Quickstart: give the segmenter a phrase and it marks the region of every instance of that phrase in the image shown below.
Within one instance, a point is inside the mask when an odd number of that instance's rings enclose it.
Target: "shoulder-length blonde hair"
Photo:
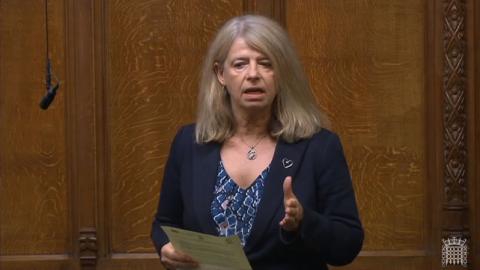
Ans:
[[[195,135],[197,143],[222,142],[233,135],[235,127],[233,114],[231,109],[230,98],[218,80],[215,70],[215,65],[223,66],[231,46],[236,38],[242,37],[250,47],[266,55],[272,63],[276,81],[277,93],[272,105],[272,115],[269,127],[271,136],[291,142],[310,137],[328,123],[327,119],[316,106],[314,97],[299,60],[285,30],[277,23],[265,17],[254,15],[246,15],[231,19],[221,28],[210,46],[208,53],[204,61],[199,93],[197,119]]]

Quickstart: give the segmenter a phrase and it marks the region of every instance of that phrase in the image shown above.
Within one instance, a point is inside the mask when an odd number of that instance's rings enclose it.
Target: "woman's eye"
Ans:
[[[272,69],[272,63],[270,62],[261,62],[259,63],[258,63],[262,68],[267,69]]]
[[[245,65],[245,63],[240,63],[242,62],[238,63],[234,63],[234,65],[233,66],[238,69],[244,67]]]

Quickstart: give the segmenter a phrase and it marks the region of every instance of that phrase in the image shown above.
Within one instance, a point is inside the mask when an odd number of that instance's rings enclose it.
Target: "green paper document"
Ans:
[[[224,237],[219,237],[166,226],[160,226],[165,232],[175,249],[187,254],[199,262],[200,265],[199,270],[250,270],[252,269],[247,259],[238,236]]]

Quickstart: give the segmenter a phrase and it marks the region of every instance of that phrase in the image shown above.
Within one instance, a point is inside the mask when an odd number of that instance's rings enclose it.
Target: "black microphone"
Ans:
[[[44,110],[48,109],[48,108],[54,99],[56,95],[57,90],[59,87],[59,82],[52,87],[49,88],[46,95],[43,97],[39,105],[40,105],[40,108]]]
[[[53,101],[56,95],[56,93],[59,87],[59,83],[58,82],[54,85],[52,87],[52,73],[51,62],[49,58],[47,59],[46,72],[46,83],[47,93],[42,99],[40,103],[40,108],[44,110],[48,109],[48,108]]]

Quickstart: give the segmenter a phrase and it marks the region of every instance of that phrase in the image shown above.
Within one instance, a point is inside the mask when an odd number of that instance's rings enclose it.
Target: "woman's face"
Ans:
[[[276,95],[275,76],[271,60],[262,53],[248,46],[243,38],[237,38],[233,43],[230,49],[227,57],[222,67],[217,67],[217,76],[221,84],[226,86],[231,99],[232,109],[235,114],[241,110],[248,112],[263,110],[270,110],[274,99]]]

